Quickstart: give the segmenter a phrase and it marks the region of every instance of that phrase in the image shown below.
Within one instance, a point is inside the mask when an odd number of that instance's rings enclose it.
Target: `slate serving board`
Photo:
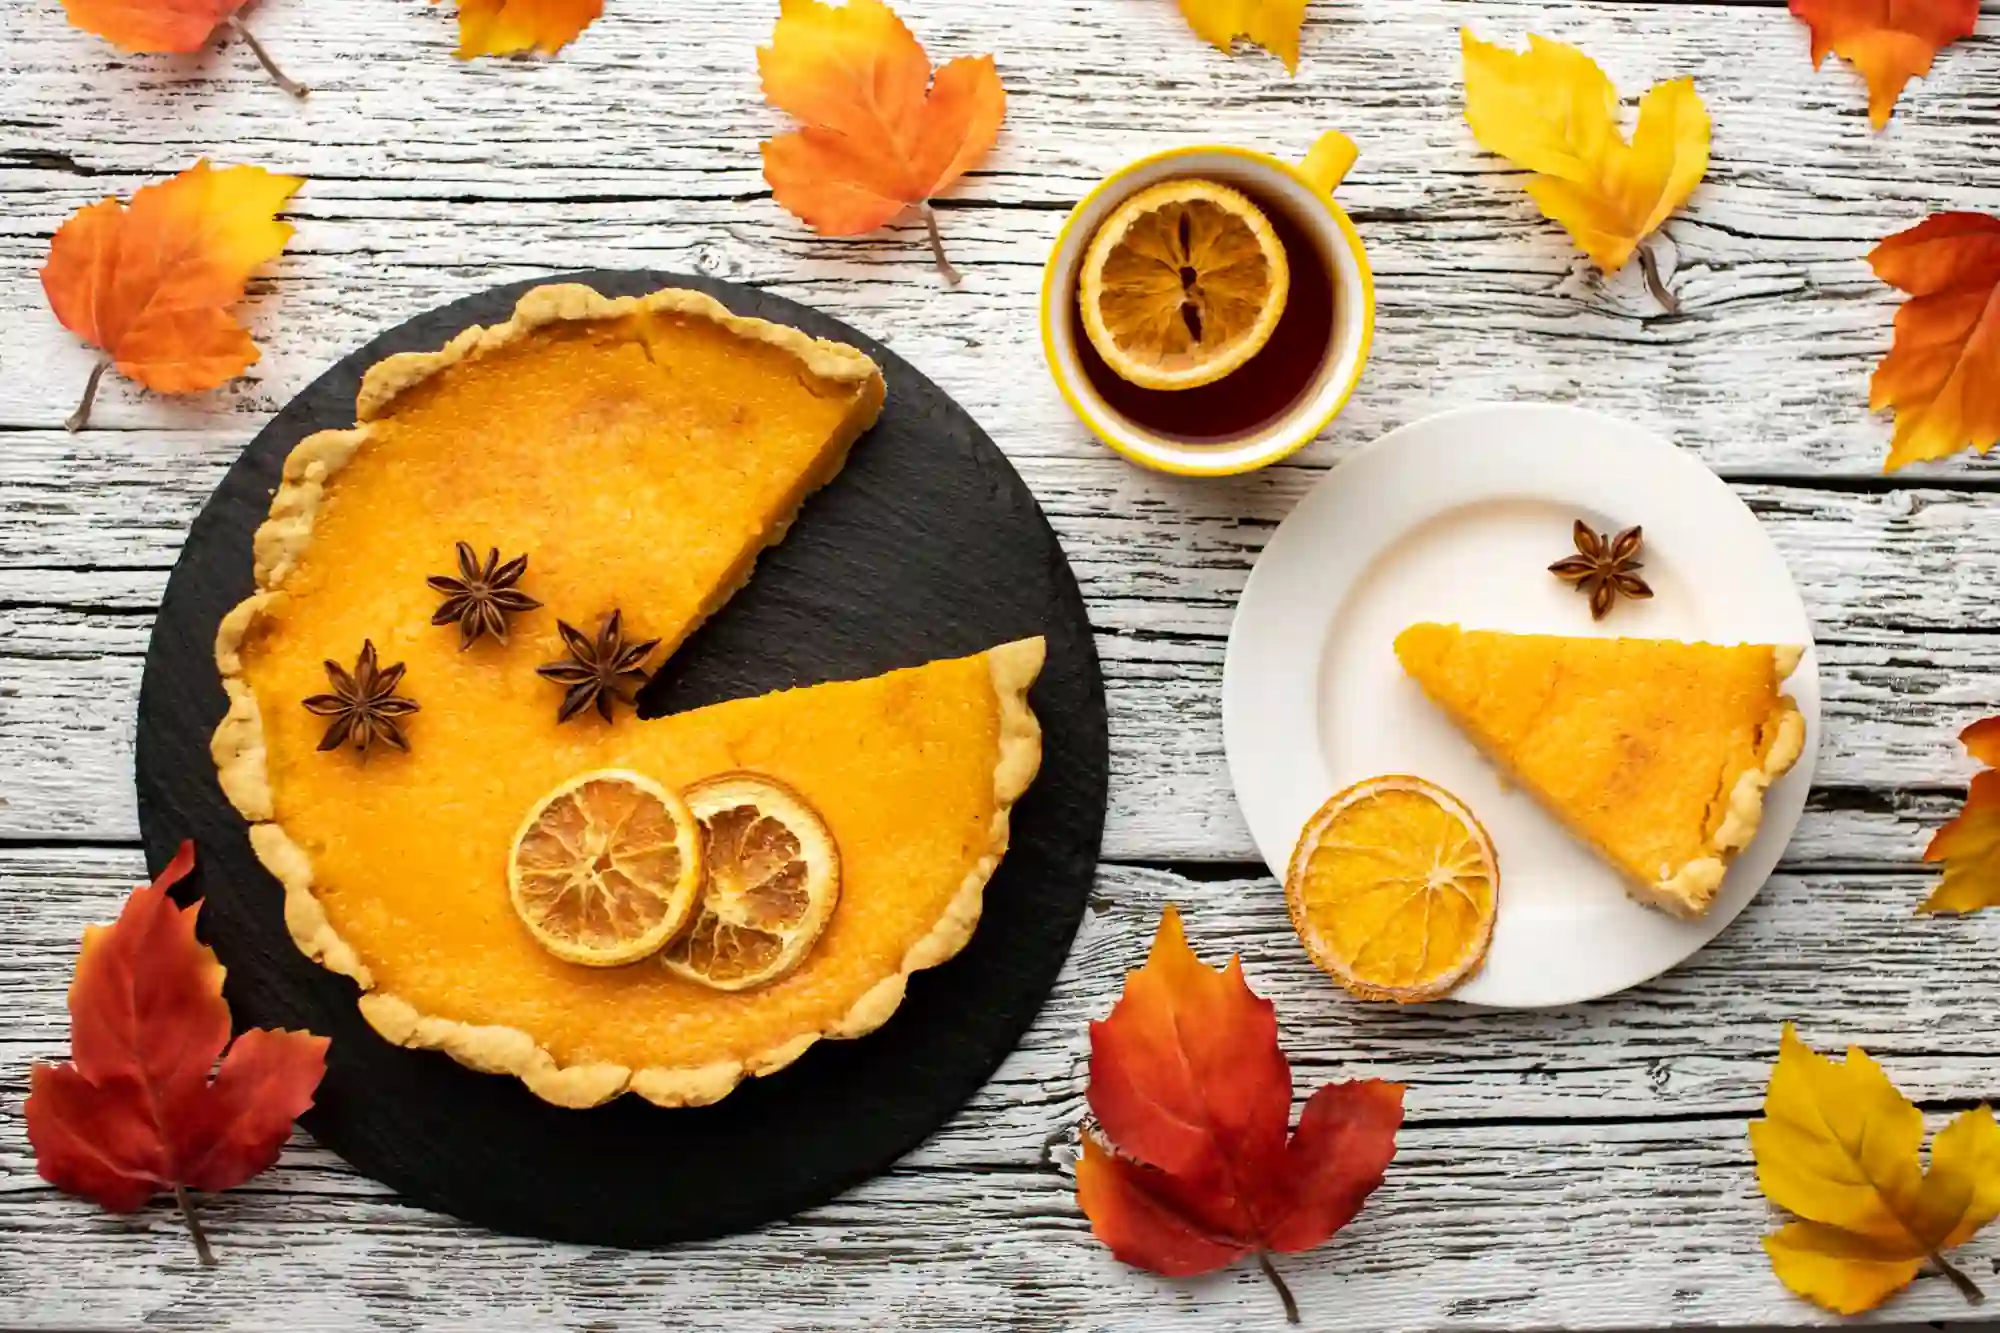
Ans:
[[[284,929],[280,887],[253,857],[243,821],[220,792],[206,746],[226,706],[211,654],[219,618],[252,590],[250,544],[291,447],[314,430],[350,425],[361,373],[389,353],[437,348],[466,326],[503,321],[531,281],[496,288],[413,318],[350,355],[294,399],[250,444],[195,521],[167,589],[146,660],[137,727],[138,808],[150,865],[161,867],[184,837],[199,843],[200,932],[228,967],[226,992],[237,1026],[303,1027],[332,1038],[328,1075],[304,1124],[319,1141],[415,1202],[503,1232],[640,1248],[743,1231],[811,1207],[882,1171],[950,1119],[1016,1045],[1057,979],[1092,884],[1106,806],[1107,734],[1102,683],[1084,607],[1065,555],[1030,492],[981,428],[943,392],[879,343],[805,306],[740,284],[655,272],[597,271],[556,276],[620,296],[672,285],[705,290],[733,309],[863,348],[886,372],[888,406],[835,481],[808,502],[787,540],[764,554],[749,585],[680,649],[641,697],[645,717],[829,679],[858,678],[1039,633],[1048,637],[1048,663],[1030,698],[1045,731],[1041,775],[1014,812],[1012,847],[987,889],[983,924],[958,959],[912,978],[907,1002],[885,1028],[861,1040],[822,1043],[786,1072],[746,1084],[713,1108],[666,1110],[629,1096],[585,1112],[543,1104],[516,1080],[473,1073],[438,1052],[402,1050],[378,1038],[359,1016],[354,985],[302,957]]]

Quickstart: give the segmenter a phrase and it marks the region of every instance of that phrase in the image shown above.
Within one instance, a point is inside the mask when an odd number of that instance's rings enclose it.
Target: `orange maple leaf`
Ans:
[[[1943,213],[1882,242],[1868,257],[1878,278],[1912,296],[1896,314],[1894,346],[1873,375],[1870,404],[1874,410],[1895,409],[1895,431],[1885,470],[1892,471],[1912,462],[1938,459],[1968,446],[1985,454],[2000,438],[2000,218],[1974,213]]]
[[[62,0],[72,25],[98,36],[127,51],[138,53],[192,53],[206,46],[218,28],[225,27],[247,45],[267,73],[283,90],[302,99],[310,89],[287,77],[237,14],[249,0]]]
[[[837,8],[811,0],[784,0],[771,43],[757,52],[766,101],[803,122],[803,128],[777,136],[763,144],[764,173],[777,202],[823,235],[854,235],[879,227],[912,206],[920,206],[938,268],[954,283],[958,276],[945,259],[930,200],[978,161],[994,143],[1004,114],[1005,96],[991,55],[958,58],[933,71],[926,52],[892,10],[878,0],[851,0]]]
[[[460,44],[455,54],[461,59],[500,55],[516,55],[532,51],[554,56],[603,14],[604,0],[459,0],[458,13]]]
[[[275,1162],[297,1116],[310,1107],[324,1071],[327,1040],[309,1033],[252,1029],[230,1043],[230,1013],[221,993],[225,970],[193,932],[198,905],[181,910],[167,892],[194,867],[194,845],[188,842],[154,882],[134,891],[114,924],[86,928],[70,993],[72,1061],[32,1066],[25,1125],[41,1176],[60,1190],[86,1197],[113,1211],[134,1211],[162,1190],[175,1193],[204,1264],[214,1262],[186,1191],[230,1189]]]
[[[41,278],[53,312],[65,327],[108,353],[121,373],[158,392],[177,394],[212,388],[238,375],[260,356],[254,341],[225,309],[242,297],[250,272],[282,251],[294,228],[274,218],[304,180],[247,166],[212,169],[205,159],[168,182],[140,188],[128,206],[111,197],[77,211],[56,233]],[[75,431],[85,424],[104,365],[100,362],[68,427]]]
[[[1790,0],[1790,12],[1811,27],[1813,67],[1819,68],[1829,53],[1840,55],[1862,72],[1870,92],[1870,118],[1877,131],[1886,126],[1909,79],[1928,74],[1938,51],[1955,40],[1972,35],[1978,22],[1980,0]]]
[[[1973,776],[1961,812],[1935,834],[1924,855],[1926,862],[1944,864],[1940,883],[1918,910],[1922,913],[1966,913],[2000,905],[2000,770],[2000,716],[1972,724],[1959,737],[1972,757],[1989,767]]]
[[[1096,1233],[1121,1261],[1170,1276],[1205,1274],[1253,1254],[1283,1297],[1291,1322],[1298,1322],[1297,1307],[1268,1256],[1314,1248],[1348,1224],[1384,1177],[1402,1115],[1402,1086],[1373,1080],[1325,1085],[1312,1095],[1288,1139],[1292,1086],[1289,1065],[1278,1043],[1274,1007],[1247,988],[1238,958],[1219,971],[1203,965],[1188,947],[1177,909],[1166,908],[1145,966],[1129,974],[1123,995],[1106,1020],[1092,1024],[1088,1100],[1099,1130],[1086,1134],[1077,1170],[1078,1198]]]

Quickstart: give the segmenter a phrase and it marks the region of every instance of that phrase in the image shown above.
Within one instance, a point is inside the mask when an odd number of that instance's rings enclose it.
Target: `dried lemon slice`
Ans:
[[[1289,867],[1285,893],[1295,928],[1314,962],[1362,998],[1415,1002],[1444,996],[1479,971],[1492,938],[1499,881],[1498,858],[1484,829],[1458,798],[1418,777],[1387,776],[1365,780],[1331,798],[1306,824]]]
[[[1176,179],[1152,186],[1128,198],[1098,229],[1085,255],[1079,281],[1079,302],[1086,334],[1105,363],[1122,379],[1147,389],[1178,390],[1212,383],[1239,368],[1267,344],[1285,309],[1290,271],[1283,246],[1263,212],[1241,192],[1205,179]]]
[[[707,880],[692,927],[661,956],[666,966],[681,976],[723,990],[744,990],[785,976],[805,957],[831,918],[839,894],[839,860],[835,842],[819,817],[798,794],[770,777],[737,771],[705,779],[685,792],[688,805],[703,827]]]
[[[699,824],[682,799],[642,774],[624,770],[599,770],[570,779],[543,798],[529,814],[515,836],[507,871],[512,907],[539,944],[560,959],[579,964],[608,967],[631,963],[656,952],[686,924],[702,884],[703,864]]]

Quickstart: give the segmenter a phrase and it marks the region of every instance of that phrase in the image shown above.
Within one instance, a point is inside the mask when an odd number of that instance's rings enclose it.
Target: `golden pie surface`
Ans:
[[[438,355],[390,357],[365,377],[354,430],[317,434],[296,447],[257,544],[258,593],[225,618],[216,650],[232,705],[212,744],[226,793],[253,822],[252,845],[287,887],[287,926],[307,954],[361,982],[363,1013],[391,1041],[443,1050],[474,1067],[519,1075],[544,1099],[584,1107],[630,1090],[667,1105],[715,1101],[745,1076],[781,1069],[819,1038],[870,1032],[899,1005],[908,973],[956,954],[976,924],[983,887],[1007,845],[1008,811],[1039,766],[1039,730],[1024,697],[1043,660],[1039,638],[860,681],[816,685],[641,723],[629,710],[556,722],[562,691],[534,670],[565,655],[557,618],[590,631],[617,609],[631,639],[661,639],[650,670],[749,577],[756,554],[786,531],[807,494],[831,478],[884,401],[880,371],[858,351],[729,313],[706,296],[677,290],[612,302],[583,287],[531,291],[507,326],[466,332]],[[567,964],[538,946],[509,906],[508,847],[525,813],[563,781],[602,768],[631,769],[675,790],[731,769],[762,773],[793,788],[820,814],[839,846],[844,892],[825,933],[795,970],[753,991],[721,992],[675,976],[655,958],[616,968]],[[299,701],[328,687],[323,660],[350,662],[364,638],[408,670],[400,690],[422,704],[405,726],[411,749],[317,750],[325,724]],[[520,587],[543,605],[511,617],[506,643],[483,637],[462,652],[457,627],[431,623],[440,600],[425,578],[448,571],[456,541],[530,556]]]
[[[1531,792],[1553,815],[1625,874],[1634,898],[1682,917],[1699,917],[1712,905],[1730,859],[1755,837],[1768,787],[1798,761],[1805,739],[1804,719],[1781,687],[1802,657],[1798,647],[1518,634],[1425,623],[1404,629],[1394,647],[1405,670],[1495,765]]]

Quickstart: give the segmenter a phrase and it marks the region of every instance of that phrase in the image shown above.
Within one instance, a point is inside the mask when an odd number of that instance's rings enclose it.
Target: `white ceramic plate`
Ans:
[[[1661,974],[1699,949],[1741,911],[1771,873],[1800,818],[1821,733],[1818,676],[1808,617],[1783,562],[1746,506],[1698,460],[1646,431],[1590,412],[1523,404],[1458,410],[1399,428],[1332,471],[1281,524],[1253,569],[1232,627],[1222,688],[1227,757],[1237,795],[1262,856],[1281,881],[1302,824],[1333,792],[1378,773],[1414,773],[1459,795],[1493,837],[1502,872],[1498,925],[1485,968],[1454,997],[1486,1006],[1529,1007],[1574,1003],[1611,994]],[[1516,631],[1804,644],[1808,651],[1787,687],[1808,722],[1804,758],[1769,794],[1760,836],[1735,862],[1710,914],[1682,922],[1629,900],[1619,875],[1568,834],[1528,796],[1510,787],[1401,671],[1391,645],[1406,624],[1428,620]],[[1603,622],[1592,623],[1585,598],[1545,570],[1572,549],[1571,524],[1579,516],[1603,531],[1644,524],[1644,575],[1656,592],[1649,602],[1622,601]]]

